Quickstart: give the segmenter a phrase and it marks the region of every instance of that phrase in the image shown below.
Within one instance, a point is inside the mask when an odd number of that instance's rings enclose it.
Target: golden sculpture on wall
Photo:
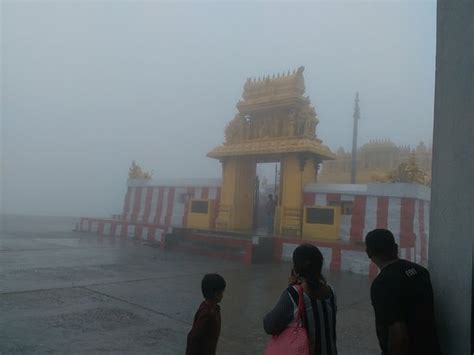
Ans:
[[[141,179],[150,180],[152,177],[152,173],[144,171],[133,159],[131,166],[130,166],[128,175],[129,179]]]
[[[308,97],[304,96],[305,90],[303,72],[305,67],[300,67],[291,73],[279,74],[256,79],[248,78],[244,85],[244,89],[241,100],[237,103],[238,112],[225,128],[225,140],[224,144],[212,150],[207,156],[220,159],[224,157],[254,154],[259,155],[278,154],[286,152],[307,152],[320,155],[328,159],[334,158],[333,154],[316,135],[316,129],[319,122],[316,112]]]
[[[265,104],[266,99],[276,100],[278,97],[290,99],[292,95],[300,93],[302,84],[304,93],[304,83],[299,83],[302,79],[303,67],[300,67],[293,75],[287,76],[283,75],[271,80],[266,78],[262,81],[255,81],[255,79],[248,79],[244,87],[243,101],[240,101],[237,106],[241,111],[230,121],[225,130],[226,144],[241,143],[247,141],[258,139],[295,137],[301,137],[316,138],[316,127],[319,122],[314,107],[310,105],[309,99],[305,97],[300,98],[299,104],[288,110],[277,110],[272,112],[268,118],[268,112],[249,112],[245,109],[253,105]]]
[[[427,173],[420,169],[416,163],[415,155],[412,155],[409,162],[405,162],[400,164],[397,168],[390,173],[382,175],[383,174],[378,174],[374,175],[374,180],[378,182],[389,183],[414,183],[422,185],[430,185],[431,181],[430,177]]]
[[[362,184],[384,180],[388,180],[387,176],[397,170],[401,164],[408,164],[413,158],[416,164],[424,173],[428,177],[423,181],[430,181],[432,153],[430,148],[421,142],[414,148],[406,145],[398,146],[391,141],[386,139],[382,139],[370,141],[359,148],[357,152],[357,170],[356,183]],[[351,159],[351,153],[339,148],[336,154],[336,160],[324,161],[319,179],[320,182],[329,183],[350,183]]]

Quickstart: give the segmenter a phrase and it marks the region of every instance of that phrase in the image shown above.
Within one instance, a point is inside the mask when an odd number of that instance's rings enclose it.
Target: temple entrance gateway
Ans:
[[[255,219],[254,230],[255,234],[260,235],[270,234],[273,233],[274,225],[269,218],[268,212],[270,205],[268,196],[272,195],[275,207],[279,201],[280,185],[280,163],[270,162],[272,163],[257,163],[257,187],[255,203],[256,209],[254,212]]]
[[[306,184],[317,181],[317,171],[322,160],[335,159],[333,154],[316,135],[316,127],[319,121],[308,97],[304,96],[305,90],[303,72],[305,67],[301,67],[291,73],[274,75],[256,79],[247,78],[241,100],[237,104],[238,113],[226,127],[224,144],[213,149],[207,156],[220,160],[222,164],[222,189],[215,229],[246,231],[252,230],[254,223],[254,206],[256,179],[256,163],[273,162],[280,162],[279,200],[275,215],[275,234],[301,237],[303,206],[303,189]]]

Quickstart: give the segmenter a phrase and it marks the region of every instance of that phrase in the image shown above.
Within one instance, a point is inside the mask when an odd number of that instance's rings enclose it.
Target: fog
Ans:
[[[2,203],[5,213],[105,216],[120,212],[129,164],[135,158],[146,170],[153,170],[155,178],[220,177],[220,163],[205,156],[208,151],[223,141],[225,125],[234,115],[246,78],[292,70],[303,64],[307,92],[319,116],[318,136],[335,151],[339,146],[351,147],[353,95],[358,91],[361,99],[360,145],[374,138],[391,138],[395,143],[416,145],[421,139],[430,145],[432,132],[435,51],[435,2],[383,2],[245,3],[86,2],[17,2],[3,1],[2,6],[1,88],[2,138]]]

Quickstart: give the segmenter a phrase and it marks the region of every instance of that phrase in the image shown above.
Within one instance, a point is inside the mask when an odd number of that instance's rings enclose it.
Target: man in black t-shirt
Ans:
[[[398,258],[398,247],[391,232],[385,229],[377,229],[368,233],[365,239],[368,257],[378,266],[380,272],[373,282],[371,288],[371,300],[375,312],[377,336],[383,355],[440,355],[440,350],[435,325],[433,301],[433,291],[428,270],[418,264]]]

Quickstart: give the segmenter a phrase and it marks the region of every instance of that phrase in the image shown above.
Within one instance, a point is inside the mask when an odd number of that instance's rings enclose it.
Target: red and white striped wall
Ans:
[[[340,240],[356,243],[363,243],[366,234],[376,228],[386,228],[392,231],[400,247],[402,257],[426,265],[428,252],[428,224],[430,189],[424,186],[409,184],[374,184],[362,185],[328,184],[311,184],[305,187],[304,198],[304,206],[326,206],[348,202],[352,203],[352,213],[341,215]],[[354,259],[352,256],[346,260]]]
[[[135,223],[142,223],[168,227],[186,227],[186,221],[187,211],[189,199],[209,199],[219,201],[220,191],[220,180],[210,179],[197,179],[193,180],[156,181],[129,180],[127,192],[125,198],[123,209],[122,220],[129,221]]]
[[[139,240],[144,240],[154,242],[163,243],[165,234],[170,232],[172,228],[163,228],[153,225],[129,222],[121,220],[113,219],[81,218],[78,227],[78,231],[98,234],[102,236],[118,237]]]
[[[376,276],[378,272],[377,267],[371,262],[366,253],[365,246],[359,244],[347,243],[339,241],[315,241],[310,243],[318,246],[322,253],[324,258],[324,268],[333,271],[347,271],[365,275]],[[274,259],[278,261],[291,261],[293,252],[297,246],[308,241],[280,238],[275,238],[274,253]],[[411,261],[415,261],[414,256],[413,247],[411,248],[400,248],[399,253],[400,257]]]
[[[316,183],[305,186],[303,202],[306,206],[325,206],[349,202],[353,210],[341,216],[340,241],[316,241],[312,242],[320,248],[325,258],[325,266],[332,270],[350,271],[361,274],[376,275],[378,269],[369,260],[365,252],[364,237],[367,232],[375,228],[388,228],[393,232],[399,244],[400,257],[426,265],[428,253],[430,189],[424,186],[409,184],[370,184],[364,185],[322,184]],[[173,227],[185,227],[189,199],[211,199],[217,201],[216,212],[220,198],[220,179],[206,180],[193,179],[189,180],[159,181],[129,180],[123,207],[123,213],[120,219],[108,219],[82,218],[77,229],[81,231],[100,235],[158,242],[164,247],[166,234],[171,233]],[[273,242],[273,257],[277,260],[289,260],[295,248],[304,241],[300,239],[274,237]],[[221,242],[208,237],[208,243],[240,243],[247,262],[251,259],[248,244],[226,240]],[[199,242],[204,243],[201,235]]]

